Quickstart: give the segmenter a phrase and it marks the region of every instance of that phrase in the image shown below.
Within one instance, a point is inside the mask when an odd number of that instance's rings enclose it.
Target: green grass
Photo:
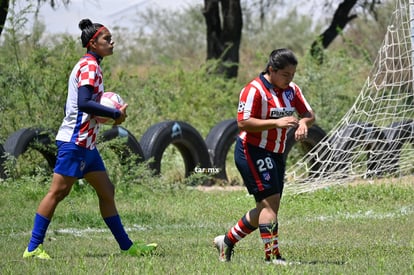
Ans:
[[[358,186],[336,186],[301,195],[284,194],[280,215],[280,245],[283,254],[290,261],[297,263],[287,267],[262,265],[262,245],[257,231],[237,245],[233,262],[224,264],[217,261],[217,253],[212,246],[212,240],[218,234],[223,234],[255,203],[245,191],[220,191],[203,192],[187,186],[195,186],[204,180],[203,174],[183,179],[182,159],[173,146],[168,147],[163,157],[161,177],[151,177],[145,168],[117,164],[117,153],[101,150],[112,179],[117,186],[118,208],[131,239],[159,243],[158,253],[152,257],[133,258],[120,255],[117,245],[99,215],[97,197],[87,184],[76,184],[73,191],[59,206],[46,236],[45,247],[55,260],[45,261],[23,260],[22,254],[30,237],[35,209],[49,187],[50,169],[37,151],[28,151],[16,162],[8,162],[6,168],[11,178],[0,183],[0,274],[414,274],[414,179],[385,180],[375,184],[359,184]],[[294,40],[274,41],[267,39],[268,31],[246,36],[241,46],[240,75],[234,81],[206,73],[209,66],[200,60],[205,60],[204,44],[182,43],[183,35],[169,39],[170,44],[157,35],[146,43],[142,39],[134,43],[135,37],[125,36],[131,44],[118,42],[127,49],[119,51],[103,62],[106,89],[119,92],[131,107],[128,108],[129,119],[123,124],[138,140],[150,125],[166,120],[183,120],[194,126],[204,138],[212,127],[224,119],[234,117],[240,90],[265,64],[268,53],[276,47],[291,46],[301,60],[296,79],[317,114],[324,114],[317,122],[327,132],[339,122],[352,105],[373,65],[353,49],[364,53],[367,45],[350,43],[348,46],[340,42],[327,52],[323,66],[316,65],[305,52],[316,36],[306,23],[290,21],[266,26],[283,32],[280,36]],[[61,122],[62,108],[66,99],[67,74],[83,52],[77,39],[61,35],[49,43],[44,43],[42,34],[29,36],[17,32],[18,35],[6,37],[0,48],[0,64],[15,70],[2,70],[0,74],[0,142],[4,142],[11,133],[25,127],[36,125],[47,129],[57,130]],[[228,156],[227,173],[233,185],[241,181],[231,153]],[[180,16],[180,18],[191,18],[182,22],[190,37],[201,37],[199,28],[188,30],[185,27],[194,26],[194,17]],[[375,55],[382,40],[366,36]],[[152,16],[170,22],[172,16]],[[161,33],[165,24],[154,24]],[[173,41],[179,50],[171,50]],[[402,159],[410,159],[411,155],[403,155]],[[198,19],[204,21],[197,9]],[[369,27],[363,19],[364,29]],[[300,34],[300,39],[290,34]],[[282,34],[288,29],[288,36]],[[124,36],[119,32],[118,39]]]
[[[387,181],[351,186],[336,186],[301,195],[285,194],[282,201],[279,236],[282,254],[295,264],[286,267],[263,265],[263,248],[257,231],[238,244],[231,264],[218,262],[216,250],[212,246],[212,240],[216,235],[225,233],[255,202],[245,191],[201,191],[179,183],[167,185],[157,178],[144,178],[141,184],[127,184],[121,181],[117,185],[117,197],[118,209],[131,239],[160,243],[157,255],[138,258],[121,255],[117,245],[99,215],[97,199],[92,188],[85,184],[76,185],[70,195],[59,205],[48,231],[44,245],[47,251],[54,259],[50,261],[24,260],[22,254],[28,242],[36,207],[48,188],[48,182],[41,183],[41,178],[29,177],[0,183],[0,274],[265,274],[275,272],[282,274],[412,274],[414,270],[413,262],[414,194],[414,182],[413,177],[395,182]]]

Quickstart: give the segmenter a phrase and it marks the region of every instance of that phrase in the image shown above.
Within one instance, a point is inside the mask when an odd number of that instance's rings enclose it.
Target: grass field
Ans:
[[[115,241],[100,217],[96,197],[89,185],[77,184],[70,195],[59,205],[49,229],[44,245],[53,260],[47,261],[22,259],[22,254],[29,240],[33,217],[38,203],[48,188],[48,179],[30,178],[0,182],[0,274],[267,274],[271,273],[286,274],[414,274],[414,179],[411,177],[399,180],[388,180],[344,186],[336,186],[301,195],[285,194],[282,201],[279,236],[282,254],[293,264],[285,267],[264,264],[261,240],[257,231],[236,245],[232,263],[220,263],[211,242],[216,235],[223,234],[253,205],[253,200],[244,190],[228,191],[221,189],[203,191],[180,184],[162,185],[155,178],[152,184],[126,184],[121,182],[117,186],[117,198],[118,208],[131,239],[159,243],[159,249],[155,255],[137,258],[121,255]]]

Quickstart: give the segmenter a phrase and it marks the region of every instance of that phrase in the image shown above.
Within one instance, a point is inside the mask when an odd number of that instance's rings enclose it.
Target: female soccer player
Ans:
[[[248,192],[254,196],[256,203],[256,207],[247,212],[225,235],[217,236],[214,240],[214,245],[219,250],[219,261],[230,261],[235,244],[243,238],[258,228],[264,244],[265,263],[286,264],[280,253],[278,243],[278,212],[284,184],[285,164],[283,158],[287,129],[295,128],[295,139],[300,140],[306,138],[308,129],[315,120],[315,115],[302,93],[301,89],[292,81],[295,74],[298,62],[294,54],[289,49],[278,49],[271,52],[265,71],[245,86],[241,91],[239,99],[237,122],[241,131],[237,137],[234,156],[237,167],[242,177]],[[299,114],[299,118],[295,117],[295,113]]]
[[[34,224],[31,238],[27,247],[23,254],[23,258],[30,258],[51,259],[42,246],[47,229],[57,206],[69,193],[77,179],[85,178],[97,193],[101,215],[117,241],[122,252],[131,255],[138,255],[148,254],[156,248],[156,244],[133,243],[128,236],[122,224],[116,208],[114,197],[114,186],[109,178],[100,155],[96,147],[96,139],[100,126],[95,117],[100,116],[109,117],[115,119],[115,125],[121,124],[126,117],[127,103],[120,110],[109,108],[98,103],[100,96],[104,93],[103,76],[100,65],[103,58],[113,54],[114,44],[110,31],[104,26],[97,23],[93,23],[88,19],[82,19],[80,23],[82,46],[88,50],[73,68],[68,83],[68,93],[65,108],[65,116],[56,137],[56,142],[58,149],[57,159],[50,189],[39,205],[34,220]]]

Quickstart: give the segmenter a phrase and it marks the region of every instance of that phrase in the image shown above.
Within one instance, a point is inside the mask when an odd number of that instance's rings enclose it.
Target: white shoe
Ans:
[[[213,242],[219,253],[219,260],[223,262],[229,262],[233,253],[233,246],[228,246],[224,241],[225,236],[224,235],[220,235],[220,236],[215,237],[214,242]]]
[[[281,265],[285,266],[288,265],[287,261],[283,258],[280,256],[276,256],[276,258],[272,259],[265,260],[266,263],[268,264]]]

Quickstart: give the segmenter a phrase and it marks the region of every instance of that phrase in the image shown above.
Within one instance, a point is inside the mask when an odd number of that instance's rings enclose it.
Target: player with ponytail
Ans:
[[[242,177],[248,192],[254,196],[256,204],[254,208],[249,211],[232,227],[223,235],[218,236],[214,239],[214,243],[219,252],[219,261],[230,261],[235,244],[254,231],[258,229],[264,245],[264,258],[266,263],[281,264],[286,264],[285,260],[281,255],[278,242],[278,212],[284,184],[285,164],[283,153],[285,148],[286,136],[288,128],[295,128],[295,139],[300,140],[306,138],[308,129],[315,120],[315,116],[310,106],[306,100],[300,88],[292,81],[295,74],[298,62],[294,54],[289,49],[276,49],[270,54],[269,59],[263,72],[244,87],[240,93],[237,117],[237,121],[240,132],[237,138],[234,154],[236,165]]]
[[[98,100],[104,91],[103,76],[100,64],[105,57],[113,54],[114,44],[111,33],[103,24],[93,23],[88,19],[84,19],[78,24],[82,32],[81,36],[82,46],[86,48],[86,52],[75,65],[70,75],[68,83],[68,93],[65,108],[65,114],[56,138],[56,142],[58,150],[56,163],[50,188],[48,192],[39,205],[35,215],[31,238],[26,249],[23,254],[23,258],[33,258],[48,259],[52,258],[44,251],[43,244],[47,229],[57,206],[70,192],[73,185],[78,179],[84,178],[95,190],[99,199],[99,206],[101,215],[104,221],[109,228],[123,253],[136,256],[147,254],[154,250],[158,245],[131,241],[123,226],[115,204],[114,194],[115,194],[114,186],[110,180],[101,157],[96,147],[96,139],[100,126],[95,117],[100,116],[109,117],[115,120],[115,126],[125,121],[127,104],[119,109],[111,108],[101,105]]]

